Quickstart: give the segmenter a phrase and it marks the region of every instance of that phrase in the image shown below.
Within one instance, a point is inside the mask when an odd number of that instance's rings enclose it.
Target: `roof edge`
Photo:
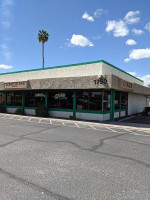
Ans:
[[[81,63],[72,64],[59,66],[50,67],[42,68],[28,70],[16,71],[12,72],[2,73],[0,75],[5,75],[10,74],[21,73],[35,71],[45,70],[52,69],[67,67],[69,67],[81,65],[91,64],[96,63],[100,63],[102,62],[110,66],[111,67],[112,67],[132,77],[142,82],[144,82],[144,81],[134,76],[119,68],[111,64],[104,60],[96,60],[98,61],[93,61]]]
[[[138,78],[123,70],[111,64],[104,60],[102,60],[102,62],[120,71],[138,80],[142,82],[144,82],[144,81]]]

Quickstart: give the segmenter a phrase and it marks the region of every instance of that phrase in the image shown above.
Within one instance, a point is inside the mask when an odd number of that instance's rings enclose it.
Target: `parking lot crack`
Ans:
[[[126,135],[124,134],[117,134],[117,135],[109,137],[102,139],[99,140],[99,144],[95,145],[91,147],[91,150],[95,151],[103,146],[105,141],[111,139],[119,137],[117,136]]]
[[[77,149],[86,151],[91,152],[96,154],[100,154],[113,157],[115,158],[119,158],[124,160],[128,160],[133,162],[144,166],[148,168],[150,168],[150,164],[148,163],[146,163],[140,160],[138,160],[134,158],[124,156],[118,155],[113,154],[100,151],[97,151],[98,148],[102,145],[103,145],[104,140],[112,138],[115,138],[119,135],[111,137],[101,140],[100,139],[100,143],[99,144],[94,146],[91,148],[87,148],[83,147],[80,145],[74,142],[70,141],[44,141],[36,140],[28,138],[24,138],[26,139],[40,142],[53,143],[67,143],[72,145],[77,148]]]
[[[0,147],[1,148],[5,147],[13,143],[21,140],[20,138],[15,140],[14,140],[4,144],[1,144]]]
[[[69,198],[65,196],[59,194],[49,190],[43,187],[41,187],[41,186],[31,182],[27,180],[22,178],[10,173],[11,172],[8,172],[5,170],[1,168],[0,169],[0,173],[10,178],[15,180],[16,181],[28,186],[29,187],[30,187],[40,192],[44,192],[43,193],[56,199],[57,200],[73,200],[73,198]]]
[[[128,140],[117,138],[116,139],[121,141],[128,142],[136,144],[139,144],[145,146],[150,147],[150,145],[148,144],[146,144],[138,142]]]

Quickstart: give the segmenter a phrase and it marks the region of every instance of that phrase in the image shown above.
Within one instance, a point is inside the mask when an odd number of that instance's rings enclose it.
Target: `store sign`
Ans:
[[[7,89],[26,89],[27,87],[27,81],[23,82],[14,82],[4,83],[4,88]]]
[[[122,84],[123,88],[132,89],[132,83],[131,82],[125,81],[123,80]]]
[[[45,97],[45,94],[43,93],[35,93],[35,97]]]
[[[102,76],[98,79],[96,80],[94,80],[95,85],[103,84],[107,84],[107,79]]]
[[[64,98],[65,98],[66,94],[65,96],[65,93],[58,93],[60,94],[55,94],[55,99]]]

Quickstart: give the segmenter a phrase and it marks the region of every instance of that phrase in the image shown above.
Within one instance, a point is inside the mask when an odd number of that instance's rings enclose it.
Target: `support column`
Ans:
[[[73,91],[73,117],[76,118],[76,91]]]
[[[7,104],[6,100],[7,102],[6,94],[6,90],[4,93],[4,104],[5,108]]]
[[[45,106],[47,109],[48,105],[48,94],[46,90],[45,95]]]
[[[119,103],[119,117],[121,117],[121,92],[120,90]]]
[[[115,90],[113,89],[111,89],[111,91],[110,95],[111,93],[110,98],[111,96],[110,105],[110,121],[114,121],[114,117],[115,105]]]

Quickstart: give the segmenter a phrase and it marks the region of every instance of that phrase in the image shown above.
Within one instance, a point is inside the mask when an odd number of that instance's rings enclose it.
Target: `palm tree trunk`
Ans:
[[[44,42],[42,42],[42,51],[43,63],[43,69],[44,67]]]

